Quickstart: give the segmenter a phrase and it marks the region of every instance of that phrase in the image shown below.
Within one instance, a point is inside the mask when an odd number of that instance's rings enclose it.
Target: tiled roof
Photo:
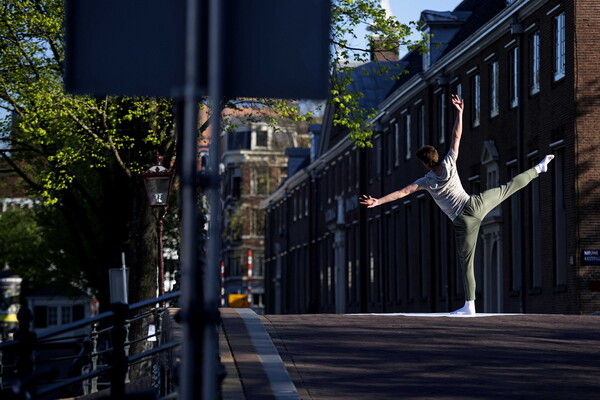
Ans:
[[[351,74],[353,81],[349,88],[352,91],[360,91],[365,95],[359,101],[359,106],[364,109],[375,109],[385,98],[391,89],[398,81],[394,78],[400,76],[404,70],[408,67],[408,63],[404,61],[398,62],[370,62],[357,67],[352,70]],[[390,68],[386,72],[384,68]]]

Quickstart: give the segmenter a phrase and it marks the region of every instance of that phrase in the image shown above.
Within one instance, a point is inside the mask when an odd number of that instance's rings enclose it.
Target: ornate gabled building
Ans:
[[[397,202],[369,210],[358,205],[359,194],[382,196],[415,181],[426,172],[414,156],[416,149],[427,142],[447,153],[455,115],[449,98],[454,92],[465,98],[464,128],[458,167],[466,191],[473,194],[508,181],[512,176],[536,164],[546,153],[556,155],[547,173],[497,208],[483,222],[476,254],[477,310],[481,312],[588,313],[600,309],[600,161],[596,155],[599,128],[597,46],[600,35],[600,4],[593,0],[464,0],[453,11],[424,11],[421,16],[425,31],[433,35],[429,54],[410,53],[398,61],[398,66],[408,71],[379,100],[371,149],[358,149],[347,138],[348,132],[325,121],[317,157],[304,169],[289,177],[263,204],[266,210],[265,278],[267,311],[277,313],[328,312],[426,312],[454,310],[463,304],[462,280],[455,254],[453,225],[426,192],[418,192]]]

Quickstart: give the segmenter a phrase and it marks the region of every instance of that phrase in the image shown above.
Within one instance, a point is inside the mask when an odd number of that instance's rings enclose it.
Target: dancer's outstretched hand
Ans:
[[[463,99],[459,96],[457,94],[453,94],[451,99],[452,103],[459,112],[462,112],[464,109],[464,99]]]
[[[379,200],[368,195],[362,195],[360,198],[360,204],[366,205],[368,208],[372,208],[378,206],[379,204]]]

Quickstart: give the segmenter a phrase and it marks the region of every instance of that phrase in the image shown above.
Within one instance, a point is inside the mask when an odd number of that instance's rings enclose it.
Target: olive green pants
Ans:
[[[461,213],[453,221],[455,228],[457,250],[463,274],[463,282],[466,300],[475,300],[475,292],[476,286],[474,274],[474,260],[477,241],[481,224],[486,215],[497,206],[516,192],[526,186],[534,179],[538,176],[538,172],[532,168],[516,176],[509,182],[497,188],[489,189],[478,195],[472,195]]]

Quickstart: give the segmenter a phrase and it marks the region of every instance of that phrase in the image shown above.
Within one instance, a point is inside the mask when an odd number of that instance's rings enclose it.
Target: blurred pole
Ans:
[[[186,8],[185,83],[183,94],[183,115],[180,116],[183,121],[178,146],[181,151],[180,173],[181,213],[181,259],[182,271],[181,288],[183,341],[182,346],[182,358],[180,372],[180,395],[182,400],[196,400],[201,398],[202,377],[200,365],[203,338],[201,324],[202,317],[201,306],[201,274],[198,268],[198,206],[196,176],[197,172],[198,116],[199,64],[198,60],[199,44],[199,20],[200,0],[187,0]]]
[[[207,192],[210,216],[207,246],[207,262],[205,267],[204,286],[204,303],[207,320],[204,326],[203,371],[204,375],[202,400],[212,400],[217,398],[218,374],[218,339],[217,335],[218,309],[218,286],[221,245],[220,225],[221,220],[219,168],[220,148],[222,85],[222,0],[209,0],[208,63],[208,92],[210,100],[210,118],[211,136],[208,160],[208,183]]]

